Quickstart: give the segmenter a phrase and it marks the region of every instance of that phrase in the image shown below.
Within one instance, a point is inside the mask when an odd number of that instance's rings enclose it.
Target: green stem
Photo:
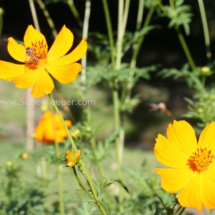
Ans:
[[[77,151],[77,148],[73,139],[69,131],[61,114],[51,94],[48,95],[52,105],[53,105],[55,110],[58,114],[64,127],[66,131],[70,141],[74,150]],[[87,179],[87,181],[90,187],[95,198],[96,200],[97,198],[97,193],[93,185],[92,180],[89,174],[86,169],[85,165],[82,159],[80,157],[79,163],[83,170],[83,172],[85,176]]]
[[[178,215],[182,215],[183,213],[186,208],[181,207],[181,209],[178,214]]]
[[[180,30],[180,27],[177,25],[174,26],[174,27],[176,31],[181,44],[186,56],[191,68],[194,73],[196,72],[196,67],[190,52],[186,42],[183,35]],[[172,10],[175,10],[174,1],[175,0],[169,0],[170,6]]]
[[[88,190],[81,181],[77,174],[75,166],[74,165],[73,170],[74,174],[77,181],[78,181],[79,185],[88,195],[95,203],[100,209],[104,215],[107,215],[106,211],[104,209],[101,205]]]
[[[0,36],[1,36],[3,28],[3,15],[0,15]]]
[[[48,23],[48,24],[50,27],[52,31],[52,33],[54,37],[54,39],[57,35],[58,34],[53,21],[52,18],[51,18],[49,13],[45,6],[45,5],[41,0],[37,0],[37,2],[43,13]]]
[[[113,33],[111,21],[110,17],[109,8],[107,2],[107,0],[102,0],[103,4],[103,6],[105,14],[106,21],[108,33],[109,41],[110,45],[111,55],[112,68],[115,69],[115,51],[114,42]]]
[[[65,214],[64,207],[63,196],[62,179],[62,172],[61,167],[62,169],[61,165],[58,165],[58,188],[59,200],[60,210],[60,214],[63,215]],[[59,144],[57,142],[56,125],[54,119],[54,112],[53,107],[51,104],[50,107],[52,114],[52,121],[54,132],[54,141],[56,157],[59,158],[60,153],[59,150]]]
[[[128,83],[126,87],[122,90],[125,91],[127,90],[127,95],[126,92],[122,93],[123,96],[126,96],[126,99],[122,97],[122,101],[124,104],[124,99],[126,104],[130,101],[131,91],[131,90],[133,86],[133,79],[134,73],[132,69],[135,68],[138,55],[143,42],[145,38],[145,35],[144,35],[139,39],[138,43],[134,45],[133,49],[134,51],[131,59],[130,66],[131,69],[130,72],[128,79]],[[149,26],[152,16],[154,12],[154,8],[153,7],[149,10],[144,23],[143,28],[145,28]]]
[[[113,91],[113,95],[114,111],[114,117],[115,131],[119,130],[120,126],[119,106],[119,99],[118,92],[115,88]],[[120,149],[119,136],[117,136],[115,142],[116,148],[117,166],[117,172],[118,178],[120,181],[122,177],[121,174],[121,163],[120,156],[121,154]],[[123,212],[123,195],[121,187],[120,186],[119,195],[119,206],[120,212]]]
[[[83,25],[83,24],[80,17],[77,9],[76,8],[73,0],[68,0],[68,4],[71,10],[79,25],[81,28]]]
[[[122,27],[122,39],[124,36],[127,23],[128,16],[130,4],[130,0],[126,0],[125,4],[124,15],[123,13]]]
[[[209,63],[210,61],[211,63],[211,56],[210,43],[210,39],[208,26],[207,19],[205,11],[204,3],[203,0],[198,0],[201,16],[203,28],[205,41],[206,51],[206,55]]]
[[[175,28],[176,31],[181,44],[187,58],[191,68],[194,73],[195,73],[196,69],[196,68],[195,64],[191,55],[188,47],[185,40],[183,35],[180,30],[179,26],[176,25]]]
[[[143,17],[144,7],[144,0],[139,0],[138,12],[136,26],[136,30],[140,30]]]
[[[98,160],[98,158],[95,150],[96,146],[96,142],[94,138],[91,138],[90,143],[91,141],[91,147],[93,152],[94,158],[95,156],[96,163],[99,173],[102,183],[103,182],[105,181],[104,176],[103,170],[101,164]],[[104,190],[105,192],[107,197],[109,206],[112,211],[113,207],[111,199],[109,192],[105,189]]]

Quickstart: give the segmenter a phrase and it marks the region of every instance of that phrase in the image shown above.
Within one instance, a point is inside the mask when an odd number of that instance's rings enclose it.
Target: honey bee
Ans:
[[[38,63],[39,61],[39,60],[34,54],[34,49],[33,49],[29,47],[27,47],[26,50],[26,54],[29,58],[29,60],[27,62],[31,61],[30,62]]]

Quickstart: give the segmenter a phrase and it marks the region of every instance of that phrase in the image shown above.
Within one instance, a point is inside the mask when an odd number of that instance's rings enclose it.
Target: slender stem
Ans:
[[[73,139],[69,131],[61,114],[51,94],[48,95],[52,105],[53,105],[55,110],[58,114],[64,127],[66,131],[73,148],[74,148],[75,151],[77,151],[77,148]],[[83,170],[83,172],[91,189],[93,194],[96,200],[98,198],[97,193],[93,185],[92,180],[88,172],[82,159],[81,160],[80,158],[79,163]]]
[[[205,41],[206,51],[206,55],[209,63],[210,61],[211,63],[211,56],[210,43],[210,39],[208,26],[207,19],[205,11],[204,3],[203,0],[198,0],[201,16],[203,28]]]
[[[88,190],[81,181],[80,178],[79,178],[75,168],[75,167],[74,165],[73,170],[74,174],[76,178],[76,179],[78,182],[80,186],[89,196],[95,203],[100,209],[104,215],[107,215],[106,211],[104,209],[101,205],[94,197]]]
[[[26,146],[28,151],[33,151],[34,147],[34,141],[32,137],[31,136],[34,130],[34,106],[32,102],[33,101],[33,97],[31,96],[31,92],[32,88],[28,88],[26,94],[27,92],[27,99],[29,102],[29,104],[27,106],[27,137]],[[29,0],[29,3],[32,16],[35,28],[39,31],[40,31],[40,29],[39,24],[35,7],[33,0]]]
[[[136,26],[136,30],[140,30],[143,16],[144,8],[144,0],[139,0],[138,12]]]
[[[63,108],[67,113],[71,119],[74,126],[75,123],[76,125],[76,121],[75,117],[67,104],[66,100],[64,98],[60,92],[59,91],[57,87],[55,86],[54,90],[53,90],[58,99],[62,101],[63,107]]]
[[[181,207],[181,209],[179,213],[178,214],[178,215],[182,215],[184,211],[186,208]]]
[[[191,54],[188,47],[183,35],[180,30],[180,27],[177,25],[174,26],[174,27],[176,31],[181,44],[186,56],[191,68],[195,74],[196,71],[196,67]],[[169,0],[170,6],[172,10],[175,10],[174,1],[175,0]]]
[[[33,0],[29,0],[29,3],[30,7],[33,20],[35,27],[39,32],[40,30],[39,24],[36,11],[35,6]]]
[[[63,215],[65,214],[64,207],[63,195],[62,180],[62,167],[59,163],[58,168],[58,190],[60,210],[60,214]],[[57,142],[56,123],[55,125],[54,116],[54,112],[53,107],[51,104],[50,106],[52,114],[52,121],[54,133],[54,141],[56,157],[59,158],[60,153],[59,150],[59,146]]]
[[[130,72],[128,79],[127,89],[127,94],[125,93],[123,94],[127,96],[126,97],[125,103],[128,103],[130,101],[131,91],[131,90],[133,86],[133,79],[134,73],[132,69],[136,66],[136,63],[139,52],[143,42],[145,38],[145,35],[144,35],[139,39],[138,43],[134,45],[133,49],[134,51],[131,59],[130,66],[131,69]],[[145,28],[149,26],[152,16],[154,12],[154,8],[153,7],[149,10],[144,23],[143,28]],[[122,97],[122,101],[124,100]],[[124,88],[123,90],[125,90]]]
[[[120,69],[121,64],[122,52],[123,33],[122,27],[123,19],[123,12],[124,0],[117,0],[119,1],[118,8],[118,22],[117,39],[117,45],[116,62],[116,70]]]
[[[102,0],[103,4],[103,6],[105,14],[106,21],[108,33],[109,41],[110,45],[111,55],[112,68],[115,69],[115,51],[114,42],[113,33],[111,21],[110,17],[109,8],[107,2],[107,0]]]
[[[119,130],[120,126],[119,106],[119,99],[118,92],[115,88],[113,91],[113,96],[114,110],[114,114],[115,130]],[[117,166],[117,172],[118,178],[120,181],[122,177],[121,174],[121,163],[120,156],[121,154],[120,149],[121,149],[119,141],[119,136],[117,136],[115,142],[116,148]],[[119,206],[120,212],[123,212],[123,196],[122,189],[120,186],[119,191]]]
[[[1,36],[3,28],[3,15],[0,15],[0,36]]]
[[[52,31],[52,33],[54,37],[54,39],[57,35],[58,34],[56,29],[55,26],[54,22],[53,22],[52,18],[51,18],[49,13],[45,6],[45,5],[41,0],[37,0],[37,2],[43,13],[46,18],[47,21],[49,26],[50,26],[50,27]]]
[[[96,162],[95,162],[97,166],[102,183],[103,181],[104,183],[105,178],[104,180],[104,175],[102,167],[101,162],[98,161],[98,157],[95,150],[96,146],[96,142],[94,138],[91,138],[90,143],[91,143],[91,147],[93,152],[93,154],[95,158]],[[109,206],[112,211],[113,208],[111,198],[109,193],[105,188],[104,190],[105,192],[108,200]]]
[[[85,15],[84,19],[83,32],[82,37],[86,37],[87,39],[88,35],[89,22],[91,10],[91,0],[86,0],[85,9]],[[82,59],[81,58],[82,70],[81,74],[82,86],[82,92],[84,93],[86,89],[86,71],[87,59],[87,55],[86,53]]]
[[[81,28],[83,25],[82,21],[80,17],[77,9],[76,8],[73,0],[68,0],[68,4],[72,12],[78,23]]]
[[[122,39],[123,37],[124,36],[127,23],[128,16],[130,4],[130,0],[126,0],[125,5],[124,13],[123,17],[122,26]]]
[[[55,110],[58,114],[63,124],[63,125],[65,128],[68,136],[73,148],[74,148],[75,151],[77,151],[77,148],[74,142],[74,140],[73,140],[69,131],[61,114],[56,104],[55,103],[55,102],[51,94],[48,95],[52,105],[53,105]]]
[[[180,30],[179,26],[175,26],[175,29],[177,33],[179,39],[181,43],[183,49],[190,65],[190,66],[194,73],[195,73],[196,69],[196,68],[195,64],[191,55],[188,47],[183,35]]]

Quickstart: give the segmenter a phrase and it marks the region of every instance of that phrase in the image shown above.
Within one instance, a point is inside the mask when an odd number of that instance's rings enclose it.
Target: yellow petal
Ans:
[[[9,38],[8,39],[8,43],[7,47],[8,51],[11,56],[12,57],[16,60],[20,62],[25,62],[25,58],[26,56],[25,51],[25,47],[23,45],[19,44],[11,37]]]
[[[212,154],[214,154],[215,152],[215,122],[211,122],[210,124],[205,127],[205,128],[201,133],[200,138],[199,136],[198,146],[204,148],[206,147],[209,151],[210,149],[212,150]]]
[[[31,88],[35,83],[37,79],[37,75],[36,74],[37,70],[26,70],[27,72],[23,75],[10,78],[10,80],[15,82],[15,86],[18,88],[27,89],[27,88]]]
[[[156,168],[157,174],[161,176],[161,185],[164,190],[170,193],[175,193],[182,189],[189,181],[193,175],[194,173],[189,169],[179,169],[161,168]]]
[[[32,90],[31,95],[36,98],[43,97],[45,93],[46,94],[50,94],[54,88],[54,84],[51,78],[45,70],[45,69],[41,67],[40,66],[36,72],[35,70],[36,74],[36,81],[34,85]]]
[[[56,60],[51,62],[53,64],[60,65],[64,65],[71,64],[79,60],[86,54],[87,48],[87,43],[85,37],[79,44],[72,52],[65,56]]]
[[[48,53],[48,61],[52,61],[58,59],[58,58],[63,56],[69,51],[72,46],[74,38],[74,37],[71,31],[64,25],[63,27],[57,36],[53,44]]]
[[[24,37],[24,41],[25,47],[32,47],[32,43],[39,42],[37,41],[42,41],[42,39],[45,46],[47,43],[45,38],[43,34],[34,29],[35,28],[31,25],[29,25],[25,33]]]
[[[197,150],[197,142],[195,132],[191,125],[185,121],[174,121],[173,125],[171,124],[170,123],[167,129],[167,137],[170,142],[175,145],[182,150],[189,156],[190,155]]]
[[[200,198],[204,206],[208,207],[206,208],[214,209],[215,207],[215,200],[214,202],[215,196],[215,181],[208,175],[207,171],[203,171],[205,172],[201,172],[201,178],[200,176],[201,181],[200,188]],[[215,171],[214,169],[213,171]]]
[[[81,70],[81,64],[77,63],[75,63],[68,65],[53,65],[49,63],[46,65],[45,66],[46,70],[57,80],[62,84],[67,84],[73,81],[77,78],[78,74]]]
[[[181,206],[186,207],[193,207],[198,209],[199,211],[199,213],[202,209],[203,205],[200,199],[200,173],[196,172],[195,172],[192,177],[187,184],[182,190],[179,194],[178,199],[179,202]]]
[[[25,73],[25,65],[9,63],[10,62],[0,61],[0,78],[5,80],[9,80],[7,79],[14,76],[18,76],[21,75]]]
[[[159,134],[157,138],[156,139],[156,143],[154,148],[154,152],[156,157],[159,162],[169,167],[176,168],[188,168],[187,164],[188,156],[179,148],[170,142],[167,138],[160,134]]]
[[[205,170],[205,171],[209,177],[210,176],[215,182],[215,159],[213,159],[212,163],[209,165],[207,170]]]

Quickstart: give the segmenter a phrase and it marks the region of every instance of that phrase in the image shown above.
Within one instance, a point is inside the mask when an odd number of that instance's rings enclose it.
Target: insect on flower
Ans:
[[[39,60],[34,54],[34,49],[33,49],[29,47],[27,47],[26,50],[26,56],[27,60],[26,58],[26,63],[32,63],[30,62],[38,63],[39,61]]]
[[[62,84],[66,84],[70,83],[75,80],[78,76],[78,74],[81,70],[81,64],[76,62],[82,58],[85,54],[87,50],[87,43],[85,38],[83,38],[77,47],[71,52],[67,54],[73,45],[74,37],[71,31],[64,25],[59,33],[50,49],[48,49],[48,45],[45,36],[34,28],[32,25],[29,25],[25,33],[24,38],[24,46],[16,42],[12,37],[8,38],[8,51],[11,56],[16,60],[24,64],[16,64],[0,60],[0,78],[9,81],[14,82],[16,87],[26,89],[32,87],[31,95],[36,98],[42,97],[46,94],[50,94],[54,88],[54,84],[52,77],[54,78]]]

